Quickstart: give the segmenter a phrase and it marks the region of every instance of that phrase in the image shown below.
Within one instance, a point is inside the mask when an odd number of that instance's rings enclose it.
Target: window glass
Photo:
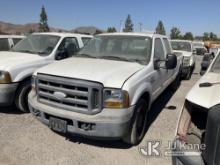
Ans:
[[[82,54],[91,56],[97,58],[103,58],[117,60],[132,61],[141,63],[146,64],[149,62],[151,55],[152,40],[150,37],[134,36],[106,36],[102,35],[104,36],[98,36],[90,40],[86,46],[79,52],[79,55]]]
[[[8,51],[9,50],[9,46],[8,39],[6,38],[0,38],[0,51]]]
[[[83,37],[81,38],[84,45],[86,45],[88,42],[89,40],[90,42],[91,38]]]
[[[59,51],[65,50],[67,54],[67,56],[71,56],[74,55],[78,50],[79,52],[79,48],[78,43],[76,38],[74,38],[68,37],[70,38],[65,38],[60,45],[58,49],[59,50],[61,50]]]
[[[218,54],[218,56],[215,61],[211,69],[212,72],[220,73],[220,54]]]
[[[22,38],[12,38],[14,45],[16,45],[20,40],[21,42]]]
[[[154,54],[154,58],[156,59],[163,60],[165,59],[165,53],[163,47],[163,45],[161,39],[158,38],[156,39],[155,40]]]
[[[177,41],[179,42],[173,41],[171,41],[171,43],[173,50],[186,51],[191,52],[192,50],[191,44],[189,42],[185,42]]]
[[[169,42],[167,38],[165,38],[163,39],[166,51],[167,54],[171,54],[172,53],[171,48]]]

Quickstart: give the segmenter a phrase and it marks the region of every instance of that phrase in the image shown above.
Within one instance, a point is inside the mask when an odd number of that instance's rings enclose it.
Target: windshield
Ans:
[[[24,52],[28,53],[44,55],[49,55],[51,53],[58,42],[60,38],[59,36],[47,35],[31,35],[26,38],[22,40],[16,44],[12,51],[20,52]]]
[[[191,52],[192,51],[191,44],[188,42],[178,42],[172,41],[171,43],[173,50],[186,51]]]
[[[147,64],[150,60],[151,54],[151,48],[152,40],[150,37],[134,36],[97,36],[88,42],[86,46],[78,53],[78,56],[84,56],[94,58],[100,58],[113,60],[117,60],[138,62],[143,64]]]
[[[215,61],[211,69],[211,72],[220,73],[220,54],[218,54],[218,56]]]
[[[203,47],[205,46],[201,43],[193,43],[193,46],[196,47]]]

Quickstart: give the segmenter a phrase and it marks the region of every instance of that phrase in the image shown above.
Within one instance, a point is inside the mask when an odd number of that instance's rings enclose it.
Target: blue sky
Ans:
[[[52,0],[2,0],[0,8],[0,21],[3,21],[20,24],[39,21],[39,15],[42,4],[45,6],[49,20],[49,25],[55,27],[67,29],[72,29],[79,26],[88,26],[93,25],[105,30],[108,26],[115,26],[118,30],[120,26],[120,20],[125,20],[127,14],[130,14],[137,31],[139,27],[138,23],[142,23],[144,28],[154,31],[159,20],[163,21],[167,32],[167,34],[174,25],[180,28],[182,32],[190,31],[197,35],[201,35],[204,32],[208,32],[212,31],[220,36],[220,23],[219,19],[220,7],[220,0],[144,0],[107,0],[109,1],[101,0]]]

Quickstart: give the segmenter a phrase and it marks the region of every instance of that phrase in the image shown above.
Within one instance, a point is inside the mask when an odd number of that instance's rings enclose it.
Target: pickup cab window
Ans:
[[[163,38],[164,43],[166,51],[167,54],[171,54],[172,53],[171,48],[169,42],[167,38]]]
[[[188,42],[180,42],[172,41],[171,43],[173,50],[177,50],[182,51],[192,52],[192,47],[190,43]]]
[[[105,35],[107,36],[99,36],[95,38],[94,38],[80,51],[78,55],[83,55],[89,57],[96,58],[100,58],[112,60],[117,60],[135,62],[146,64],[150,61],[151,53],[151,48],[152,40],[150,37],[134,36],[109,36]]]
[[[164,60],[165,58],[165,54],[163,46],[161,39],[158,38],[156,39],[155,40],[154,55],[154,59],[159,60]]]
[[[84,45],[85,45],[92,39],[87,37],[83,37],[81,38]]]
[[[34,54],[45,55],[49,55],[54,49],[60,39],[60,37],[59,36],[49,35],[31,35],[21,41],[13,47],[12,51],[19,52],[29,53]]]
[[[11,48],[9,48],[9,43],[7,38],[0,38],[0,51],[7,51]]]
[[[63,51],[65,50],[67,57],[69,57],[73,55],[79,51],[79,46],[76,38],[74,37],[67,37],[69,38],[64,38],[59,47],[58,46],[58,51]]]
[[[20,40],[21,42],[22,38],[12,38],[14,45],[16,45]]]

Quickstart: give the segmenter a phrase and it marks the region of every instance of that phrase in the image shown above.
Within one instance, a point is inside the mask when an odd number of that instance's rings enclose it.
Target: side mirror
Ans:
[[[64,50],[57,50],[55,58],[55,60],[61,60],[67,58],[67,53],[66,49],[62,49]]]
[[[175,69],[177,65],[177,56],[174,54],[169,54],[168,53],[167,58],[165,65],[167,69]]]
[[[193,54],[197,54],[197,52],[195,48],[193,51]]]

